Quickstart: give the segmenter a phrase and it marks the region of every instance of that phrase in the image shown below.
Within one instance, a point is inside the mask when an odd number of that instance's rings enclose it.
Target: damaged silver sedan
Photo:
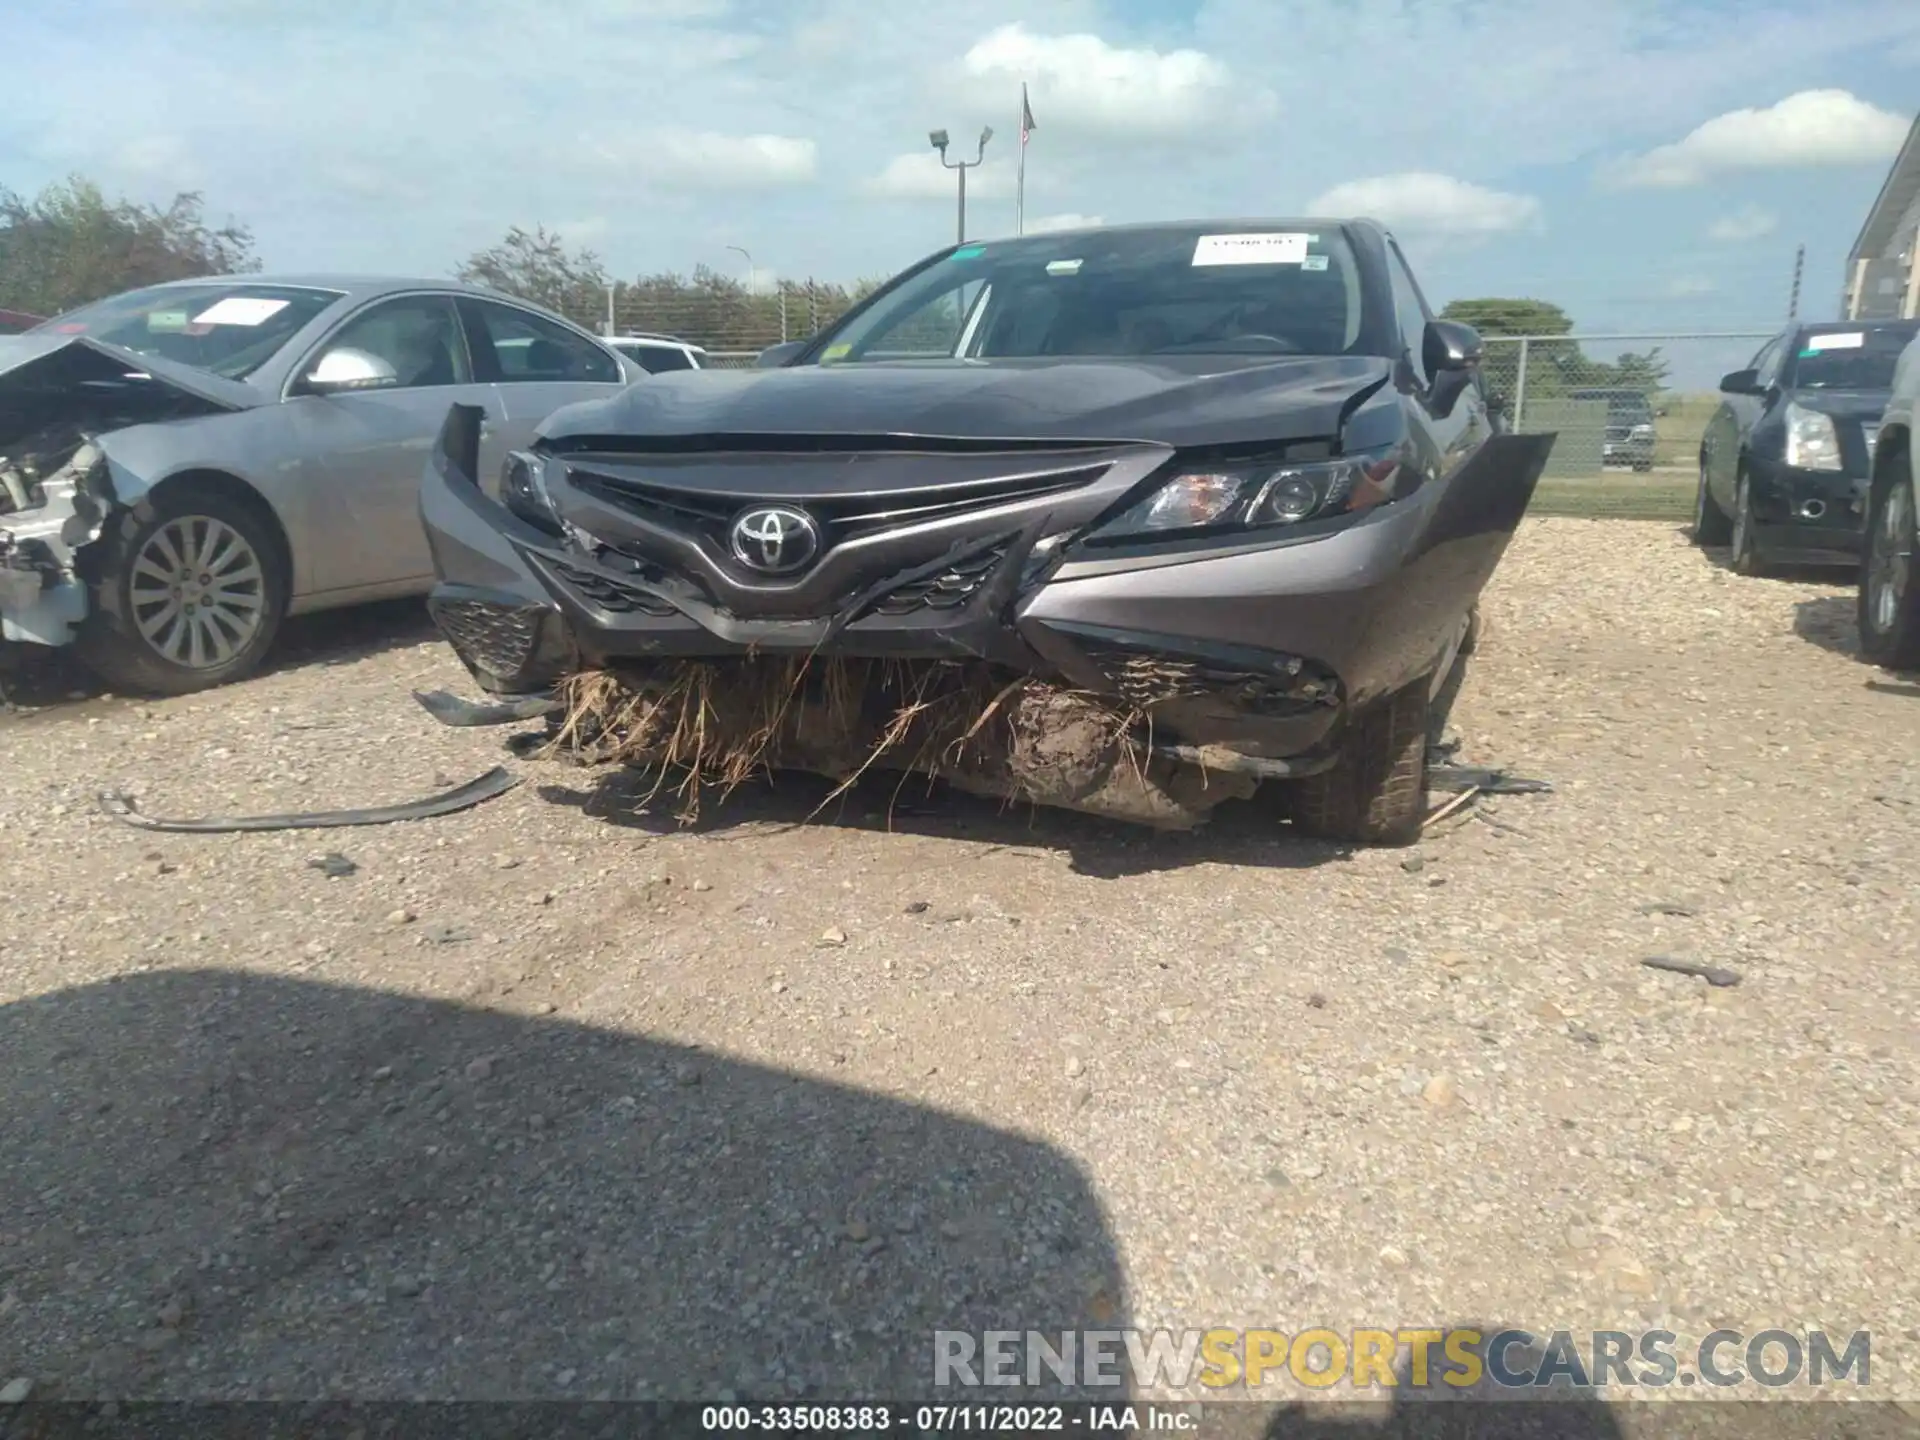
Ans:
[[[815,339],[777,348],[755,372],[663,375],[614,399],[556,412],[534,446],[489,470],[472,412],[454,411],[421,498],[440,579],[429,605],[480,686],[498,695],[553,694],[564,749],[679,775],[689,804],[701,785],[789,767],[850,779],[871,767],[935,775],[963,789],[1177,828],[1200,824],[1218,802],[1275,781],[1300,829],[1347,842],[1408,843],[1424,820],[1429,706],[1471,638],[1475,605],[1530,499],[1552,438],[1504,434],[1484,392],[1476,334],[1430,316],[1392,237],[1367,221],[1310,220],[1117,227],[954,247],[915,265]]]
[[[485,419],[484,449],[497,458],[531,440],[538,422],[558,406],[615,393],[645,373],[560,317],[484,291],[437,281],[235,277],[175,282],[110,298],[0,340],[0,644],[75,648],[86,665],[119,690],[178,695],[234,680],[260,665],[284,616],[427,591],[433,569],[418,513],[419,474],[451,402],[475,407]]]

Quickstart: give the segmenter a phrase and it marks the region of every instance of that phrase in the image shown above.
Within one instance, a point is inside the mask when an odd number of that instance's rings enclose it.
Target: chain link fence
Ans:
[[[584,298],[561,307],[570,320],[600,334],[666,336],[705,348],[712,366],[748,366],[763,349],[780,342],[807,337],[841,317],[858,299],[846,286],[809,280],[783,282],[770,293],[750,293],[740,285],[716,280],[672,286],[615,286],[591,304]]]
[[[1546,479],[1565,480],[1642,476],[1647,484],[1690,482],[1696,471],[1702,434],[1719,404],[1718,378],[1745,365],[1774,331],[1487,336],[1484,372],[1491,392],[1504,401],[1513,429],[1525,433],[1558,433]]]

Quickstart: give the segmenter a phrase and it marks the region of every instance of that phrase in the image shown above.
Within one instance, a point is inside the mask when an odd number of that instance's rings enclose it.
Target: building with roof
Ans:
[[[1852,320],[1920,319],[1920,263],[1916,263],[1916,251],[1920,251],[1920,134],[1920,116],[1916,118],[1850,254],[1842,310],[1844,318]]]

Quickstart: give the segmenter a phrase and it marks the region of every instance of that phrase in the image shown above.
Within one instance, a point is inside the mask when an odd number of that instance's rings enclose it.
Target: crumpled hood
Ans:
[[[44,331],[0,337],[0,393],[17,394],[23,387],[36,390],[73,384],[85,387],[152,385],[169,389],[201,401],[212,411],[236,411],[268,404],[272,398],[251,385],[156,357],[150,357],[86,336],[68,336]]]
[[[1346,412],[1390,377],[1390,362],[1380,357],[1179,357],[1097,360],[886,362],[741,371],[703,370],[659,374],[608,399],[559,409],[542,427],[542,438],[585,443],[653,438],[811,436],[859,437],[902,436],[954,439],[1141,441],[1180,446],[1332,437]]]

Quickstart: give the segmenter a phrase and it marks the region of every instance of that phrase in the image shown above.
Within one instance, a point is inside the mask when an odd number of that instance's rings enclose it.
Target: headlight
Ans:
[[[1641,423],[1633,426],[1630,432],[1630,438],[1637,440],[1650,440],[1654,438],[1654,428],[1651,424]]]
[[[1786,434],[1786,462],[1790,467],[1824,471],[1837,471],[1843,468],[1836,432],[1830,416],[1789,403],[1785,411]]]
[[[1174,538],[1223,530],[1297,526],[1305,522],[1355,514],[1402,497],[1418,484],[1418,472],[1402,465],[1399,447],[1334,459],[1280,464],[1264,462],[1190,466],[1090,534],[1090,541],[1111,543],[1148,538]]]
[[[556,537],[563,533],[563,526],[545,483],[544,472],[550,458],[534,452],[509,452],[503,467],[500,498],[503,505],[514,515],[526,523]]]

